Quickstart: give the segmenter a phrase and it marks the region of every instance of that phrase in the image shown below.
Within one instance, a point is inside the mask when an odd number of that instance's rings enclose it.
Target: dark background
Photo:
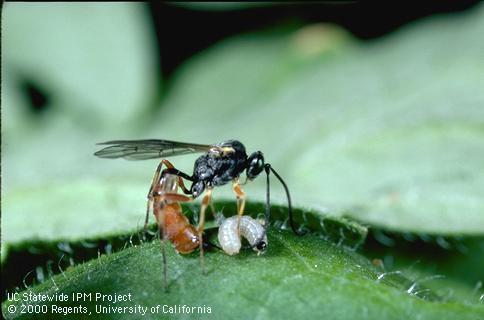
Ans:
[[[442,1],[385,1],[364,2],[358,1],[327,1],[318,3],[296,4],[284,3],[258,7],[229,10],[196,10],[174,4],[150,1],[150,6],[160,51],[160,72],[164,78],[169,78],[178,65],[195,53],[208,47],[223,38],[243,32],[255,30],[287,22],[306,24],[318,22],[326,22],[338,24],[363,41],[368,41],[385,35],[414,20],[437,13],[449,13],[462,11],[473,7],[478,1],[465,0],[461,1]]]

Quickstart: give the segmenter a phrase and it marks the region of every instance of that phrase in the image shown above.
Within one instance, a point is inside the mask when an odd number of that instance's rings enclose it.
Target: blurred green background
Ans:
[[[477,40],[483,29],[481,7],[451,16],[436,16],[410,24],[381,39],[368,42],[355,41],[342,27],[325,23],[306,24],[292,20],[254,32],[238,34],[219,41],[185,61],[169,79],[169,90],[165,90],[160,75],[156,37],[147,6],[140,4],[65,5],[61,4],[7,4],[4,11],[2,89],[3,237],[7,241],[36,237],[72,237],[132,226],[143,206],[146,187],[157,161],[133,162],[100,160],[92,156],[98,142],[115,139],[160,138],[201,143],[214,143],[233,138],[242,140],[249,151],[262,150],[270,163],[281,172],[291,187],[296,205],[320,209],[331,214],[347,214],[364,222],[391,229],[451,234],[481,234],[484,226],[483,125],[483,44]],[[264,181],[257,181],[247,188],[249,199],[263,200]],[[178,167],[190,173],[196,155],[174,159]],[[214,197],[231,197],[230,188],[221,188]],[[285,194],[274,191],[274,196],[282,203]],[[27,219],[33,227],[22,228]]]
[[[198,143],[215,143],[234,138],[243,142],[249,152],[260,150],[288,183],[296,207],[334,217],[349,217],[365,225],[401,237],[407,235],[437,238],[437,257],[451,239],[478,239],[461,259],[473,276],[466,275],[456,267],[444,268],[466,287],[476,302],[482,292],[484,244],[484,41],[484,6],[469,1],[456,5],[411,6],[384,12],[386,19],[371,10],[375,8],[352,2],[315,5],[239,4],[49,3],[6,3],[2,13],[2,262],[10,246],[25,241],[76,241],[115,233],[130,232],[143,224],[146,191],[157,161],[102,160],[94,157],[97,142],[115,139],[159,138]],[[247,185],[248,201],[264,201],[264,178]],[[177,167],[190,173],[197,155],[173,158]],[[273,202],[285,205],[285,196],[282,189],[273,182]],[[229,187],[217,189],[214,201],[233,198]],[[410,265],[415,259],[426,259],[426,252],[407,257],[402,252],[402,265]],[[385,239],[372,235],[376,243],[384,244]]]

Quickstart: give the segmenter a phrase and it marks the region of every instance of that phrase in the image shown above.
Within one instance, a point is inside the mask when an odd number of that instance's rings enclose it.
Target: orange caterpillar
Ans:
[[[166,256],[164,244],[168,239],[173,245],[177,252],[184,254],[192,253],[197,247],[204,248],[199,244],[202,242],[199,230],[191,225],[187,217],[183,214],[180,202],[187,202],[192,201],[192,198],[178,193],[178,188],[186,189],[181,178],[175,175],[161,171],[163,164],[170,168],[174,167],[168,160],[163,160],[158,167],[153,178],[153,181],[148,194],[148,200],[145,224],[145,230],[146,230],[149,218],[149,211],[152,209],[158,225],[160,233],[160,238],[162,245],[164,283],[165,291],[167,288],[167,269]],[[201,251],[201,256],[203,259],[203,254]],[[203,269],[203,260],[201,263]]]
[[[178,177],[171,174],[167,174],[160,180],[159,189],[154,196],[153,209],[154,214],[160,229],[160,234],[164,239],[168,239],[174,246],[177,252],[184,254],[190,253],[199,247],[200,241],[198,236],[198,232],[195,227],[191,225],[187,217],[182,213],[182,209],[179,201],[185,201],[186,196],[176,193],[178,186]]]

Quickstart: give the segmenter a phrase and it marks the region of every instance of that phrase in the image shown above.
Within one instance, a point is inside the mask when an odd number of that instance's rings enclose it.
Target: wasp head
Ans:
[[[247,177],[250,181],[254,179],[261,173],[264,168],[264,157],[261,151],[258,151],[253,153],[248,157],[247,162],[247,167],[246,171]]]
[[[191,186],[191,193],[194,198],[198,197],[201,193],[202,194],[205,189],[206,186],[204,181],[201,180],[196,182]]]

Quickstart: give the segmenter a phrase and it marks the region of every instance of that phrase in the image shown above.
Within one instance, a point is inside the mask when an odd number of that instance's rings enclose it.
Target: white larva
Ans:
[[[266,247],[268,242],[264,227],[256,220],[248,216],[242,216],[240,222],[240,236],[245,238],[258,254],[262,253]],[[224,220],[220,225],[218,235],[219,244],[228,255],[234,255],[240,252],[241,246],[241,240],[238,235],[237,228],[237,216],[233,216]]]

